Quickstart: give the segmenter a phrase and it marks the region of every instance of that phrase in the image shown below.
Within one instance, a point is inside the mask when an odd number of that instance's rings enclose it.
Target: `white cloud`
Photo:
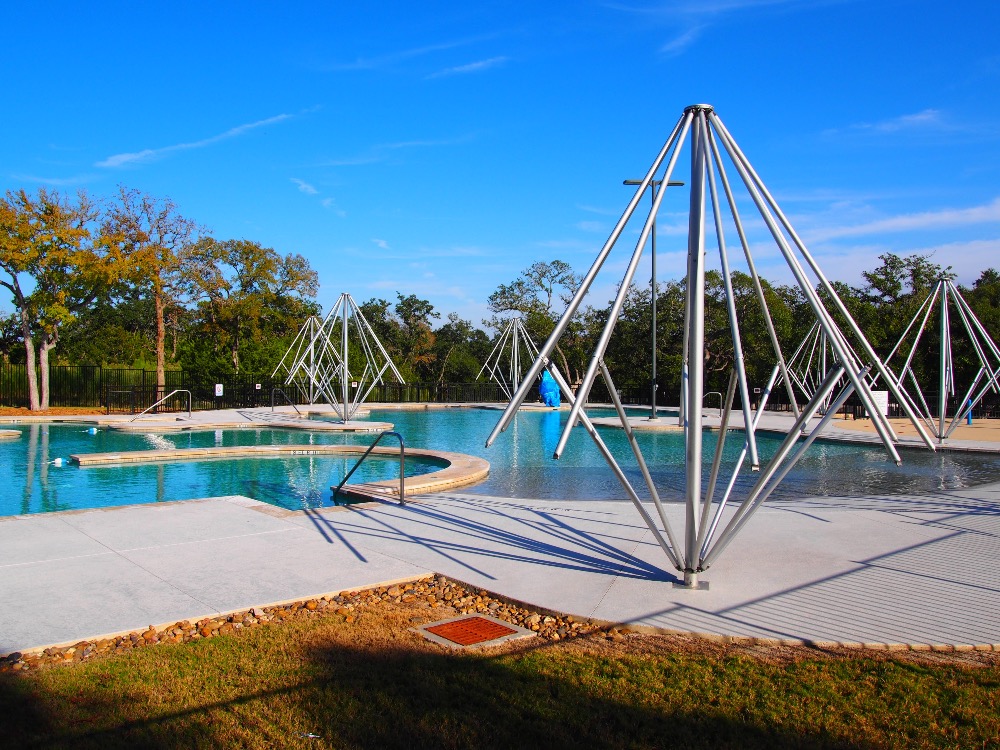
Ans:
[[[347,213],[337,205],[335,199],[331,197],[321,199],[320,203],[323,207],[333,212],[337,216],[342,218],[347,216]]]
[[[429,79],[479,72],[493,68],[503,64],[509,59],[505,56],[498,56],[458,66],[450,67],[426,76]]]
[[[372,146],[367,154],[362,154],[357,156],[327,160],[317,163],[317,166],[327,167],[357,166],[383,162],[389,158],[390,152],[414,148],[425,148],[456,145],[472,141],[474,137],[471,133],[453,138],[433,139],[419,139],[379,144]]]
[[[146,149],[136,152],[116,154],[96,163],[95,166],[106,168],[116,168],[138,163],[143,163],[155,160],[173,152],[202,148],[229,139],[240,136],[254,129],[281,122],[290,119],[292,115],[282,114],[270,118],[234,127],[220,134],[197,141],[183,143],[152,149]]]
[[[15,174],[10,177],[19,182],[27,182],[58,187],[64,187],[84,184],[90,182],[96,178],[96,175],[87,174],[61,178],[41,177],[33,175]]]
[[[329,71],[335,71],[372,70],[385,68],[401,62],[435,53],[469,45],[480,41],[486,37],[475,37],[471,38],[433,44],[387,53],[380,56],[369,58],[358,58],[354,61],[349,63],[335,63],[324,67]]]
[[[378,248],[385,250],[389,250],[390,248],[388,242],[382,239],[373,238],[372,241]]]
[[[673,39],[663,44],[660,48],[660,52],[665,55],[670,57],[680,55],[696,42],[700,35],[702,30],[702,26],[694,26]]]
[[[298,178],[290,178],[290,181],[297,185],[300,192],[310,195],[316,195],[319,191],[312,185]]]
[[[860,225],[813,230],[810,234],[810,241],[822,241],[836,238],[955,227],[996,222],[1000,222],[1000,197],[988,204],[962,209],[948,209],[902,215],[874,220]]]
[[[607,233],[607,228],[605,223],[597,221],[580,221],[582,222],[577,222],[575,226],[582,231],[600,233]]]

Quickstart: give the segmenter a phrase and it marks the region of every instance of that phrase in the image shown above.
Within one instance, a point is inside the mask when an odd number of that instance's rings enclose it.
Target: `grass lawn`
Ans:
[[[353,623],[336,614],[323,614],[182,644],[163,644],[67,665],[0,676],[0,747],[143,748],[240,747],[376,748],[465,747],[753,748],[1000,747],[1000,667],[992,654],[827,654],[804,648],[723,645],[679,637],[630,634],[612,639],[601,633],[555,643],[530,638],[488,651],[451,652],[409,631],[412,625],[442,619],[451,613],[414,603],[363,608]]]

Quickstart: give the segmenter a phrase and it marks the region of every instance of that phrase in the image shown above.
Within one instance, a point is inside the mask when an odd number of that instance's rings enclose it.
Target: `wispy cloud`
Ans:
[[[842,134],[858,134],[887,135],[905,133],[923,133],[953,131],[958,130],[961,126],[951,123],[942,111],[934,108],[928,108],[918,112],[901,115],[877,121],[855,123],[842,128],[833,128],[823,131],[824,136],[834,136]]]
[[[255,129],[282,122],[293,117],[288,114],[282,114],[270,118],[237,126],[217,135],[196,141],[181,143],[153,149],[146,149],[136,152],[115,154],[95,164],[95,166],[105,168],[117,168],[134,164],[150,162],[175,152],[203,148],[219,142],[241,136]]]
[[[347,216],[347,212],[338,206],[334,198],[328,197],[321,200],[320,203],[324,208],[331,211],[337,216],[342,218]]]
[[[12,179],[18,182],[28,182],[43,185],[49,185],[57,187],[67,187],[85,184],[90,182],[97,178],[97,174],[86,174],[67,177],[42,177],[34,175],[18,174],[11,174]]]
[[[290,178],[290,181],[297,185],[300,192],[310,195],[316,195],[319,191],[312,185],[298,178]]]
[[[642,17],[645,24],[653,23],[666,27],[672,27],[677,31],[659,47],[660,54],[668,58],[683,54],[696,43],[710,26],[725,22],[728,18],[741,12],[750,12],[767,8],[779,9],[785,8],[797,11],[849,0],[691,0],[687,2],[677,2],[673,0],[659,0],[651,3],[608,3],[609,8]]]
[[[392,152],[415,148],[428,148],[457,145],[470,142],[475,139],[472,133],[452,138],[432,139],[419,139],[386,143],[373,145],[368,152],[350,157],[336,158],[318,162],[316,166],[332,167],[359,166],[383,162],[387,160]]]
[[[607,226],[604,222],[596,221],[580,221],[575,224],[576,229],[587,232],[603,233],[607,231]]]
[[[961,209],[947,209],[907,214],[879,219],[853,226],[837,227],[816,230],[810,233],[810,241],[823,241],[837,238],[958,227],[987,223],[1000,222],[1000,197],[987,204]]]
[[[373,238],[372,241],[378,248],[385,250],[389,250],[390,248],[389,244],[386,240],[375,238]]]
[[[438,52],[449,50],[469,45],[481,40],[483,37],[477,37],[450,41],[386,53],[382,55],[368,58],[358,58],[351,62],[343,63],[335,63],[325,66],[325,70],[333,72],[382,69],[398,63]]]
[[[576,207],[579,210],[604,216],[612,216],[617,217],[622,214],[622,209],[620,208],[615,209],[611,208],[598,207],[590,205],[581,204],[577,204]]]
[[[426,78],[430,79],[481,72],[504,64],[509,59],[505,56],[498,56],[466,64],[447,68],[428,75]]]
[[[702,25],[697,25],[687,29],[679,35],[660,46],[660,52],[664,55],[668,57],[678,56],[684,52],[697,41],[701,34],[703,27]]]

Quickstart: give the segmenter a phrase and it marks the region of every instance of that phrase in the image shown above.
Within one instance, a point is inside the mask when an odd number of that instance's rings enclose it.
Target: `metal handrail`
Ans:
[[[276,392],[281,394],[290,405],[292,405],[297,414],[301,416],[301,412],[297,408],[295,404],[281,388],[273,387],[271,391],[271,408],[273,413],[275,406],[275,401],[274,397]]]
[[[723,411],[723,394],[720,392],[708,392],[703,395],[703,401],[709,397],[707,396],[715,395],[719,397],[719,403],[720,419]]]
[[[400,450],[399,505],[405,505],[405,487],[404,483],[405,473],[405,447],[403,438],[400,433],[393,431],[382,431],[352,468],[333,491],[332,499],[335,503],[339,492],[355,471],[370,454],[384,436],[390,435],[395,437],[399,440],[400,446]]]
[[[188,405],[189,419],[192,419],[192,400],[191,391],[184,389],[176,389],[166,396],[165,396],[149,407],[128,421],[132,422],[158,406],[177,393],[186,393],[188,397]]]

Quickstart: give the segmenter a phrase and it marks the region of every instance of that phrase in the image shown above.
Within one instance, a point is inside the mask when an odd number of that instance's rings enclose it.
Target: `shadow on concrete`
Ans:
[[[673,574],[618,548],[613,542],[635,547],[645,527],[609,523],[599,536],[577,528],[565,519],[580,520],[573,514],[587,511],[540,510],[519,503],[449,497],[447,501],[457,509],[452,511],[444,507],[411,503],[401,508],[394,505],[392,514],[369,508],[352,508],[350,513],[364,518],[365,522],[351,523],[349,513],[338,513],[334,518],[310,513],[309,519],[329,543],[334,543],[333,536],[359,554],[346,538],[389,540],[419,546],[457,566],[490,580],[496,579],[485,567],[479,567],[470,560],[477,559],[486,563],[507,562],[559,568],[565,570],[655,581],[677,581]],[[470,509],[486,519],[474,520],[461,513]],[[403,524],[417,522],[419,530],[408,530]],[[496,525],[487,522],[495,517]]]

